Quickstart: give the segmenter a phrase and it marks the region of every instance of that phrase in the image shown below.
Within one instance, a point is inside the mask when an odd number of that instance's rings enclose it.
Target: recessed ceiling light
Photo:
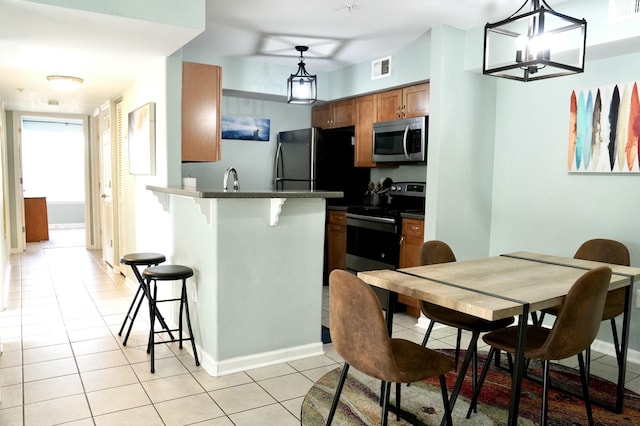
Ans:
[[[54,89],[67,92],[76,90],[80,87],[84,80],[82,78],[70,76],[58,75],[50,75],[46,77]]]

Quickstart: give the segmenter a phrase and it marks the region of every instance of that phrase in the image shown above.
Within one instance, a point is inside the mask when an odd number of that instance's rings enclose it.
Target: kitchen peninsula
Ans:
[[[211,375],[218,376],[279,362],[322,354],[321,328],[324,233],[327,198],[341,198],[344,194],[334,191],[255,191],[191,190],[170,187],[148,186],[168,214],[167,232],[173,242],[167,254],[168,263],[184,264],[194,269],[195,275],[188,283],[192,325],[203,366]]]

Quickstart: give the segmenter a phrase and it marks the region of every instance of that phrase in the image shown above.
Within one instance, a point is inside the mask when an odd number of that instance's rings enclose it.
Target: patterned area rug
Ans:
[[[471,396],[471,373],[467,375],[453,413],[454,425],[503,425],[507,423],[511,384],[511,379],[506,370],[492,366],[483,387],[479,400],[478,412],[473,414],[469,420],[465,418]],[[341,400],[332,425],[380,425],[381,408],[379,404],[380,381],[370,378],[351,368],[340,399]],[[443,410],[438,378],[402,387],[401,409],[415,415],[418,424],[439,425],[443,414]],[[319,426],[325,423],[341,371],[339,367],[319,379],[306,396],[302,406],[301,421],[304,426]],[[553,388],[549,395],[549,425],[562,426],[584,425],[588,422],[583,400]],[[617,414],[593,403],[593,414],[596,425],[640,425],[640,395],[627,390],[625,397],[625,406],[622,414]],[[541,401],[541,384],[531,380],[523,380],[518,425],[539,425]],[[576,370],[555,364],[552,368],[552,384],[558,384],[575,391],[581,392],[580,380]],[[613,403],[615,396],[615,384],[592,376],[590,380],[591,398]],[[410,421],[402,420],[398,421],[395,414],[389,413],[389,425],[411,425]],[[541,374],[540,364],[533,362],[528,371],[532,377]],[[446,375],[450,392],[457,377],[453,372]],[[479,370],[484,364],[485,354],[479,354]],[[395,406],[395,385],[391,393],[391,401]],[[451,357],[453,351],[441,350]],[[501,365],[508,365],[505,357]]]

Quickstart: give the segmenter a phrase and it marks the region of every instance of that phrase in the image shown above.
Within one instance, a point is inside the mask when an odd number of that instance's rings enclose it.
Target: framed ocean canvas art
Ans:
[[[222,115],[222,139],[233,139],[264,142],[269,141],[270,133],[270,119],[262,118],[244,117],[228,116]]]

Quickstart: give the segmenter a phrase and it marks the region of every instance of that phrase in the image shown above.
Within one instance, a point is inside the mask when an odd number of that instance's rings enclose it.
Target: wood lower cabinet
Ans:
[[[354,162],[355,167],[376,167],[376,163],[372,161],[373,139],[373,125],[376,115],[376,95],[361,96],[356,99],[355,135]]]
[[[400,247],[400,268],[416,266],[420,265],[419,251],[424,241],[424,220],[403,218],[402,223],[402,235]],[[398,301],[407,306],[407,313],[416,317],[420,317],[420,309],[419,300],[417,299],[402,295],[398,295]]]
[[[46,197],[24,198],[25,216],[25,232],[26,242],[36,242],[49,240],[48,227],[48,219]]]
[[[184,62],[182,80],[182,162],[213,162],[221,160],[221,122],[222,70],[220,66],[188,62]]]
[[[328,214],[327,232],[326,259],[327,277],[332,270],[337,269],[345,269],[346,249],[346,240],[347,236],[346,223],[346,211],[330,210],[329,209]]]

